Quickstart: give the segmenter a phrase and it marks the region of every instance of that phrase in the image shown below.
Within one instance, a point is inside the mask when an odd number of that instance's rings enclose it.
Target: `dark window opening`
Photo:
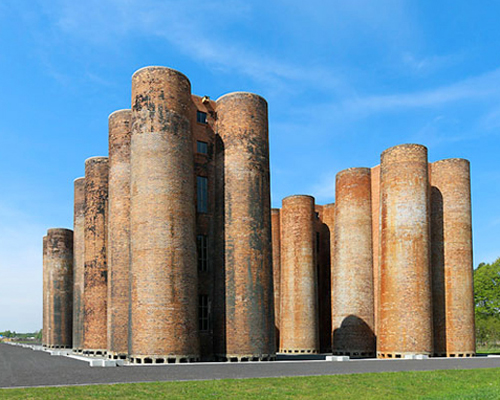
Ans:
[[[201,154],[208,154],[208,143],[206,142],[201,141],[197,141],[197,152]]]
[[[318,232],[316,232],[316,252],[319,253],[320,251],[320,233]]]
[[[200,123],[206,124],[207,122],[207,113],[201,111],[197,111],[197,122]]]
[[[203,332],[209,331],[210,327],[211,302],[210,301],[208,295],[199,295],[199,306],[198,304],[199,312],[199,330]]]
[[[208,178],[199,176],[197,178],[197,211],[201,213],[207,213],[208,211]]]
[[[206,235],[198,235],[197,238],[197,246],[198,266],[198,270],[202,272],[204,272],[208,271],[208,239]]]

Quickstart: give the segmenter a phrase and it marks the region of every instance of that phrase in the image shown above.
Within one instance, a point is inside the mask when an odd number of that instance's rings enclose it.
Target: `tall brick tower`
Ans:
[[[338,173],[336,179],[336,189],[334,247],[334,263],[335,267],[332,271],[332,291],[335,295],[332,306],[333,350],[334,354],[358,357],[374,357],[375,351],[373,285],[372,240],[371,177],[370,168],[351,168]]]
[[[131,110],[119,110],[111,114],[108,119],[109,127],[109,203],[107,255],[108,271],[107,328],[107,341],[108,357],[113,358],[126,358],[128,353],[129,303],[130,236],[130,148]]]
[[[294,195],[283,199],[281,212],[282,236],[281,259],[281,310],[280,333],[280,352],[287,353],[319,353],[319,340],[317,279],[315,233],[315,211],[314,198],[306,195]]]
[[[434,325],[434,353],[439,356],[456,357],[469,357],[475,355],[475,330],[473,284],[472,234],[470,179],[470,166],[468,161],[463,159],[445,159],[430,164],[432,213],[431,214],[433,305]]]
[[[396,358],[414,354],[432,355],[433,349],[431,276],[430,269],[429,188],[427,154],[427,150],[423,145],[405,144],[386,149],[381,156],[381,171],[380,182],[381,198],[380,301],[377,352],[380,358]]]
[[[49,294],[48,301],[47,344],[49,348],[72,348],[72,324],[73,284],[73,231],[66,229],[58,228],[48,229],[47,235],[46,248],[46,261],[48,273],[47,289]]]
[[[84,310],[83,317],[83,336],[82,345],[84,354],[97,355],[105,355],[107,347],[107,263],[106,257],[107,235],[108,193],[108,157],[91,157],[85,161],[85,190],[84,259],[83,306]]]
[[[84,311],[83,303],[84,283],[84,265],[85,261],[84,256],[85,245],[84,238],[85,210],[85,178],[79,178],[74,181],[74,210],[73,243],[73,334],[73,350],[77,352],[82,352],[82,347]]]
[[[197,320],[197,272],[195,230],[195,196],[193,144],[190,122],[192,106],[190,81],[182,74],[166,67],[149,67],[138,70],[132,77],[131,187],[130,198],[131,282],[131,315],[129,345],[130,361],[137,363],[183,362],[198,360],[200,353]]]
[[[47,336],[48,328],[49,302],[49,298],[48,283],[49,275],[47,261],[47,234],[43,238],[43,292],[42,297],[43,309],[42,313],[43,317],[42,334],[42,345],[47,348],[48,340],[48,334]]]
[[[275,356],[275,338],[271,236],[270,185],[267,102],[261,97],[251,93],[238,92],[225,95],[217,100],[216,177],[216,190],[217,194],[216,215],[217,234],[215,251],[220,256],[216,262],[216,312],[219,316],[215,322],[216,355],[221,359],[238,360],[267,360]]]

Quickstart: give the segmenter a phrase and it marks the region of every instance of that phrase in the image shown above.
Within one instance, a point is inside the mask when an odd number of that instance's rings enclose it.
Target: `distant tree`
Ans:
[[[500,257],[496,261],[490,264],[481,263],[474,272],[474,286],[475,306],[476,318],[484,318],[491,317],[500,318]]]

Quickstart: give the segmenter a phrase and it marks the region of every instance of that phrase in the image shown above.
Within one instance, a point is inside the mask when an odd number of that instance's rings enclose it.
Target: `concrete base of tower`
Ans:
[[[85,356],[90,356],[101,357],[106,356],[107,352],[107,350],[105,349],[82,349],[81,354]]]
[[[276,355],[274,354],[218,354],[215,357],[217,361],[224,362],[251,362],[272,361],[276,361]]]
[[[107,353],[108,359],[119,360],[124,360],[128,359],[128,354],[126,353],[120,352],[116,352],[108,351]]]
[[[127,357],[130,364],[168,364],[191,363],[200,361],[199,355],[131,355]]]
[[[429,352],[377,352],[377,358],[382,359],[422,359],[432,357],[432,354]],[[414,356],[418,356],[420,358],[415,358]]]
[[[290,354],[317,354],[318,352],[318,350],[317,349],[309,348],[286,348],[284,349],[280,349],[279,353]]]
[[[347,356],[351,358],[375,358],[375,353],[374,351],[360,350],[355,350],[335,349],[332,353],[333,355],[340,356]]]

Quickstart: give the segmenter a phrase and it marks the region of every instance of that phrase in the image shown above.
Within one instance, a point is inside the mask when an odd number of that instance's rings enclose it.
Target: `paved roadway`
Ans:
[[[445,369],[500,368],[500,357],[494,358],[483,357],[464,359],[393,360],[353,360],[346,362],[308,361],[287,361],[240,363],[205,363],[150,366],[130,366],[105,368],[92,367],[86,362],[60,356],[52,356],[48,353],[0,343],[0,388],[13,387],[22,387],[118,383],[161,381],[173,381],[273,377],[346,374],[376,372],[419,371]]]

